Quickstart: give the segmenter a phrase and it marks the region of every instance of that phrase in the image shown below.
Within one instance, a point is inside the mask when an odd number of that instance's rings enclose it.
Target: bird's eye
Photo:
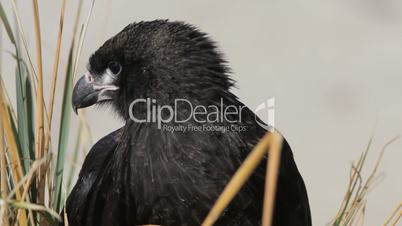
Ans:
[[[120,64],[118,62],[114,61],[110,62],[109,61],[108,66],[109,70],[115,75],[117,75],[121,72],[122,68]]]

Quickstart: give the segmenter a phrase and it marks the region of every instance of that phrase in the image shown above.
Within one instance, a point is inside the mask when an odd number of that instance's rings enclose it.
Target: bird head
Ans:
[[[116,35],[108,40],[96,51],[92,55],[89,60],[87,72],[77,81],[73,91],[72,102],[74,110],[101,103],[110,105],[124,118],[128,118],[128,109],[131,102],[138,98],[154,98],[160,103],[169,103],[176,98],[185,98],[196,102],[210,101],[219,97],[222,92],[227,92],[233,82],[228,77],[228,70],[225,63],[215,45],[206,35],[193,26],[182,22],[172,22],[165,20],[154,20],[156,21],[134,23],[129,25]]]

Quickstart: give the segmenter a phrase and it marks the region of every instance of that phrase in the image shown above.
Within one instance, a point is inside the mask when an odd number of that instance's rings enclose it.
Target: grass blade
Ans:
[[[59,29],[56,47],[54,62],[53,67],[53,73],[50,93],[49,106],[47,115],[48,119],[48,126],[47,133],[45,139],[44,153],[48,153],[49,149],[51,134],[51,130],[53,114],[54,100],[56,88],[58,71],[60,57],[61,47],[62,35],[63,31],[64,13],[66,4],[66,0],[63,0],[62,2],[60,18],[59,23]],[[56,166],[56,171],[57,173],[57,168],[60,166]],[[64,102],[64,98],[63,96],[63,100]]]
[[[20,56],[19,47],[17,43],[6,15],[3,8],[0,3],[0,16],[6,30],[9,38],[11,42],[15,48],[15,56],[17,65],[16,72],[16,92],[17,102],[18,124],[18,142],[21,148],[20,150],[22,154],[23,168],[24,172],[28,171],[29,165],[29,161],[30,157],[29,152],[30,148],[29,145],[30,141],[29,132],[29,128],[27,122],[27,115],[26,102],[25,102],[27,94],[26,90],[27,86],[24,85],[27,76],[25,68],[22,67],[24,66],[19,56]]]
[[[62,203],[61,200],[62,182],[64,169],[65,155],[68,142],[68,137],[70,128],[71,110],[70,102],[70,98],[72,91],[73,76],[72,72],[73,68],[72,66],[73,56],[73,47],[70,50],[67,67],[67,71],[65,79],[65,83],[63,97],[61,118],[59,135],[58,150],[55,172],[55,185],[53,197],[53,209],[59,211]]]
[[[23,44],[25,52],[29,62],[30,68],[33,74],[36,81],[37,81],[37,75],[35,69],[33,65],[33,62],[28,50],[28,46],[27,42],[25,38],[24,32],[21,21],[19,13],[15,0],[11,0],[12,6],[17,23],[18,31],[21,37]]]
[[[61,219],[57,212],[56,212],[51,209],[44,207],[46,206],[31,203],[27,202],[19,201],[11,200],[13,201],[8,201],[1,199],[0,202],[1,204],[5,204],[3,203],[6,202],[10,205],[16,208],[20,208],[28,210],[36,211],[41,213],[52,225],[57,225],[57,222],[61,220]]]
[[[51,92],[50,96],[48,113],[49,123],[49,128],[51,128],[51,124],[53,112],[54,99],[56,87],[59,64],[59,63],[61,48],[61,44],[63,31],[64,17],[64,13],[66,4],[66,0],[62,0],[62,4],[59,22],[59,30],[57,40],[55,55],[53,67],[52,81],[51,86]]]
[[[77,55],[75,59],[74,65],[73,76],[74,81],[76,76],[78,65],[78,64],[82,48],[84,42],[85,36],[90,20],[94,6],[95,2],[95,0],[92,0],[91,6],[85,22],[83,26],[82,30],[80,34],[80,37],[78,46]]]
[[[3,23],[5,29],[11,42],[15,45],[16,44],[14,36],[10,25],[4,10],[0,1],[0,17]]]
[[[12,118],[9,110],[10,106],[6,101],[3,87],[0,92],[0,112],[1,122],[4,129],[6,139],[8,148],[9,148],[10,156],[12,162],[11,171],[13,176],[13,180],[12,184],[18,184],[22,177],[23,173],[19,152],[16,140],[17,140],[17,136],[13,130],[12,122]],[[26,214],[24,210],[21,215],[24,216],[19,219],[19,225],[23,226],[27,225]],[[22,189],[16,189],[16,198],[21,200],[22,194]],[[2,82],[0,86],[3,86]]]
[[[267,160],[267,167],[265,183],[265,189],[264,200],[262,224],[264,226],[268,226],[272,225],[273,216],[274,210],[274,205],[277,183],[279,172],[282,145],[283,137],[277,133],[273,133],[272,135],[273,137],[269,149],[269,157]]]
[[[38,4],[37,0],[32,0],[33,6],[34,25],[35,33],[36,51],[37,69],[38,73],[37,76],[36,99],[35,125],[35,159],[40,159],[48,153],[44,153],[44,142],[45,138],[44,121],[44,112],[46,112],[44,104],[43,85],[43,71],[42,56],[41,33]],[[40,166],[37,178],[37,202],[40,204],[45,204],[45,185],[46,178],[47,168]],[[45,225],[46,223],[43,218],[40,218],[40,224]]]
[[[4,199],[7,197],[8,193],[7,173],[6,154],[5,148],[4,145],[3,126],[0,126],[0,188],[1,198]],[[6,226],[8,226],[8,207],[9,206],[5,205],[0,208],[0,224]],[[2,111],[0,114],[4,114]]]
[[[38,82],[36,100],[36,107],[37,105],[36,114],[36,130],[35,134],[37,135],[35,142],[36,158],[39,159],[44,155],[43,150],[44,126],[43,100],[43,78],[42,59],[41,36],[40,29],[39,12],[37,0],[33,0],[34,20],[35,33],[35,37],[37,52],[36,50],[37,56]]]
[[[383,225],[385,225],[383,226],[389,225],[389,224],[393,218],[394,219],[398,214],[399,211],[399,214],[402,214],[402,202],[400,203],[399,203],[397,207],[394,209],[390,215],[386,220]],[[395,223],[397,223],[396,221]]]
[[[16,68],[16,94],[17,104],[18,134],[21,151],[22,160],[24,168],[24,173],[28,171],[30,163],[30,151],[29,128],[27,116],[28,113],[26,108],[27,104],[26,102],[27,98],[26,88],[25,82],[27,77],[26,70],[22,69],[23,65],[19,63]]]
[[[74,151],[72,159],[72,166],[71,164],[69,175],[67,180],[66,187],[67,192],[70,192],[71,190],[71,186],[73,181],[73,177],[75,172],[76,167],[75,166],[78,158],[78,154],[80,149],[81,140],[80,138],[82,134],[82,125],[81,122],[78,126],[77,136],[76,139],[76,143],[74,147]]]
[[[71,46],[68,61],[67,74],[66,76],[63,96],[62,111],[61,124],[59,134],[59,142],[58,153],[55,172],[55,187],[53,199],[53,208],[59,211],[63,202],[62,201],[62,187],[64,167],[64,162],[67,145],[68,141],[68,137],[70,125],[71,113],[70,99],[72,92],[74,78],[77,70],[79,58],[82,47],[84,41],[86,30],[90,20],[92,13],[95,1],[93,0],[86,20],[80,33],[77,54],[74,59],[74,51],[75,43],[74,38]],[[78,22],[80,16],[77,12],[76,25]],[[79,7],[81,7],[81,3],[80,1]],[[75,28],[78,26],[74,26]]]

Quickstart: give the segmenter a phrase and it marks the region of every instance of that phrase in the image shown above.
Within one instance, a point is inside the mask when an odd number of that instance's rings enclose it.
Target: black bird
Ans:
[[[68,198],[65,209],[71,226],[130,225],[154,224],[161,225],[200,225],[226,184],[239,166],[266,131],[253,112],[242,104],[230,90],[234,83],[230,78],[229,68],[215,44],[208,36],[192,25],[164,20],[132,23],[102,45],[89,59],[88,72],[75,84],[72,99],[74,110],[96,104],[109,104],[125,122],[124,126],[101,139],[93,146],[85,160],[77,182]],[[303,180],[295,164],[290,146],[285,140],[283,147],[274,216],[274,225],[312,225],[307,194]],[[266,164],[262,163],[257,169],[216,223],[215,225],[244,226],[261,224],[265,172]],[[230,114],[222,120],[222,107],[234,106],[241,108],[241,114]],[[159,106],[174,106],[175,102],[178,110],[173,113],[177,120],[171,119],[171,110]],[[189,130],[168,131],[167,127],[180,126]],[[201,108],[191,109],[198,105],[207,107],[208,115]],[[211,108],[217,110],[216,115],[209,114]],[[198,111],[192,118],[188,117],[190,113]]]

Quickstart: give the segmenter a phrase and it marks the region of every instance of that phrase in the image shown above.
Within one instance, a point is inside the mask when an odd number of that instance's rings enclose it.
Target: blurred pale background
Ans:
[[[253,108],[270,97],[276,97],[276,125],[285,135],[293,148],[297,163],[306,183],[310,198],[314,225],[324,225],[334,216],[341,201],[347,185],[351,161],[359,158],[374,130],[375,140],[368,164],[372,167],[383,144],[391,138],[402,133],[402,2],[398,0],[336,0],[322,1],[318,0],[300,1],[279,0],[253,1],[148,1],[98,0],[95,4],[79,66],[79,74],[84,72],[88,56],[106,40],[131,22],[161,18],[186,21],[196,25],[211,35],[230,62],[238,88],[233,90],[245,104]],[[398,141],[386,151],[380,170],[386,176],[368,195],[366,225],[380,225],[402,198],[402,142]],[[45,89],[49,90],[51,67],[56,41],[60,8],[60,1],[42,0],[40,6],[46,84]],[[108,111],[93,108],[86,111],[95,141],[122,124]],[[66,15],[61,66],[60,70],[64,71],[77,0],[68,0]],[[35,51],[31,1],[21,0],[19,4],[23,23],[31,51]],[[2,52],[3,65],[1,70],[13,99],[14,89],[14,61],[8,53]],[[2,29],[3,48],[14,51]],[[1,0],[7,13],[11,15],[10,1]],[[90,1],[84,1],[83,16],[85,18]],[[60,112],[56,112],[54,125],[57,129]],[[65,74],[60,74],[60,82]],[[78,121],[77,117],[73,116],[73,121]]]

